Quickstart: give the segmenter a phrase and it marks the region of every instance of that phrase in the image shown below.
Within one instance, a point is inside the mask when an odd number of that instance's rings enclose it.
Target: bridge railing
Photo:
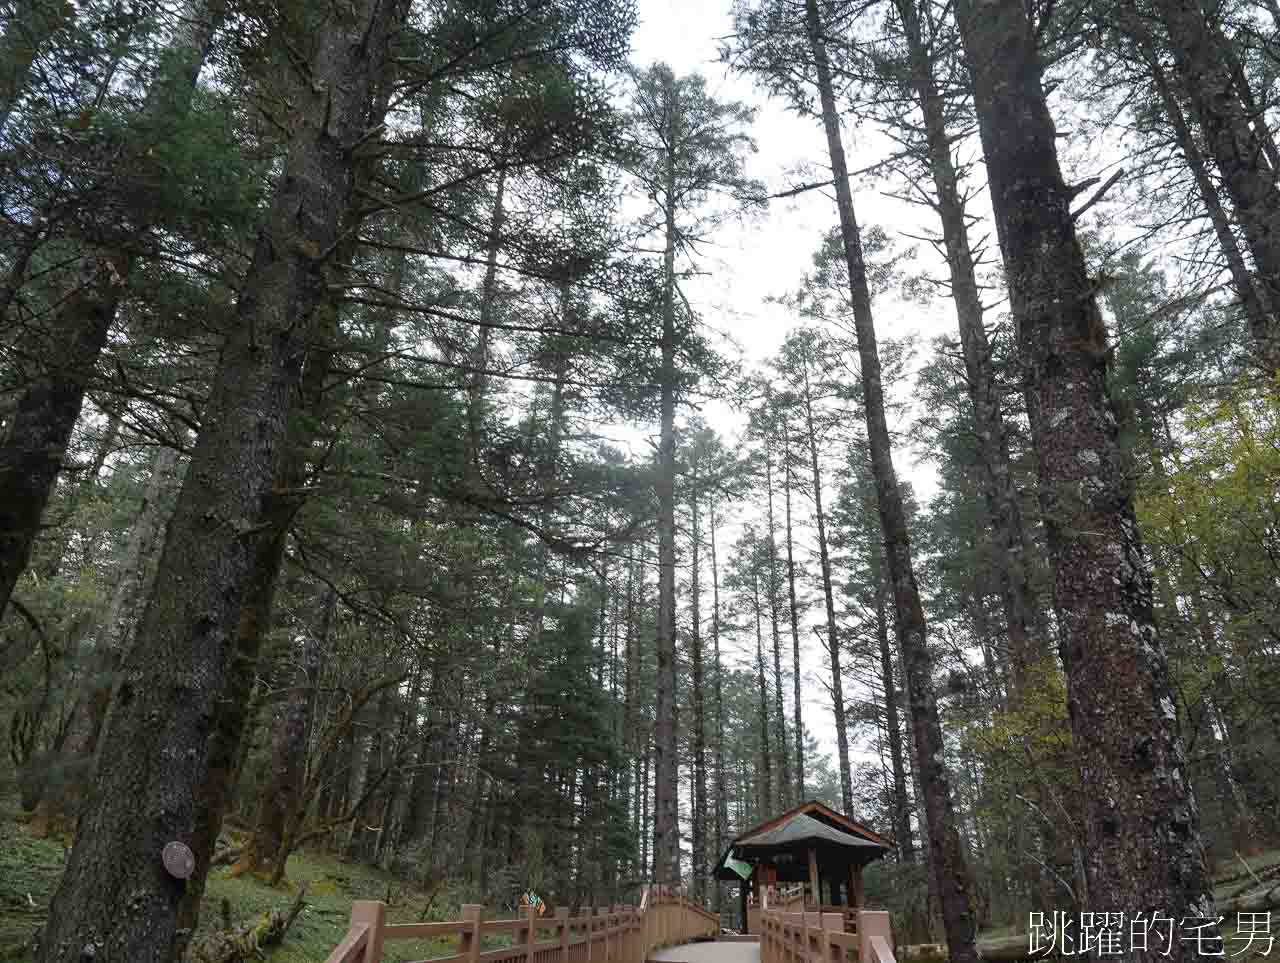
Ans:
[[[883,911],[857,910],[852,931],[847,931],[845,914],[838,912],[790,912],[765,910],[760,918],[761,963],[896,963],[888,913]]]
[[[358,901],[353,904],[349,930],[342,942],[329,955],[325,963],[382,963],[385,944],[390,941],[443,939],[453,952],[430,957],[419,963],[518,963],[643,963],[654,949],[718,934],[719,917],[688,901],[683,894],[652,886],[644,891],[639,907],[617,905],[570,917],[568,909],[559,909],[552,916],[538,917],[532,907],[523,918],[483,920],[484,906],[465,904],[461,921],[400,924],[386,923],[386,907],[382,902]],[[511,944],[484,950],[482,944],[486,935],[509,936]]]

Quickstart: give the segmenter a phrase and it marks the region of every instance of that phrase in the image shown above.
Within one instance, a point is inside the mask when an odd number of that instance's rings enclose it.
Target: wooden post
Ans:
[[[555,912],[555,916],[560,946],[560,963],[568,963],[569,951],[570,928],[568,923],[569,911],[568,907],[558,907]]]
[[[640,910],[628,907],[627,953],[627,963],[644,963],[642,956],[643,951],[642,942],[642,923]]]
[[[362,963],[382,963],[385,917],[385,904],[379,901],[355,901],[352,906],[351,920],[352,924],[367,924],[369,934],[365,947]]]
[[[527,917],[528,923],[526,943],[526,953],[525,955],[526,963],[533,963],[534,951],[534,945],[536,938],[536,934],[535,930],[537,915],[536,907],[531,904],[527,908]]]
[[[816,848],[810,848],[808,852],[808,859],[809,879],[812,897],[816,908],[820,910],[821,904],[821,900],[820,881],[817,858],[817,852]]]
[[[610,925],[613,929],[614,951],[614,959],[620,963],[631,963],[626,955],[625,942],[625,932],[623,928],[623,922],[622,907],[618,904],[612,904],[611,909]]]
[[[863,909],[864,903],[863,866],[854,864],[850,866],[849,891],[849,904],[856,909]]]
[[[824,925],[824,935],[825,943],[823,956],[826,963],[844,963],[844,948],[835,941],[832,937],[834,933],[843,932],[843,917],[830,919],[829,925]]]
[[[859,943],[859,956],[861,963],[873,963],[880,958],[872,943],[880,942],[886,952],[892,954],[893,942],[888,912],[860,910],[857,915],[857,923]]]
[[[594,913],[600,926],[603,948],[602,960],[606,963],[611,963],[611,958],[608,928],[607,910],[603,907],[598,907],[594,909],[588,909],[588,913]]]
[[[469,963],[477,963],[480,951],[481,918],[484,907],[480,904],[462,904],[462,911],[463,920],[471,925],[462,934],[459,950],[459,955],[464,956]]]
[[[810,951],[809,923],[807,914],[807,910],[802,908],[801,915],[801,929],[797,957],[798,963],[808,963]]]

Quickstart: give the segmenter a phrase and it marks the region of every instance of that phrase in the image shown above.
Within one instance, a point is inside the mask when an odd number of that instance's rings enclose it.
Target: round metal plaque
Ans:
[[[162,852],[162,862],[167,872],[176,879],[185,880],[191,877],[195,868],[195,858],[193,853],[185,843],[173,841],[166,844]]]

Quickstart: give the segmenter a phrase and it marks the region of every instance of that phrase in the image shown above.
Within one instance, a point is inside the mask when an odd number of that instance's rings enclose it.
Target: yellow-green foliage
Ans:
[[[1028,668],[1024,689],[1009,705],[965,726],[963,744],[966,750],[981,760],[988,787],[994,782],[1012,787],[1025,786],[1030,775],[1046,787],[1061,791],[1073,785],[1075,779],[1071,756],[1071,737],[1067,712],[1065,682],[1055,660],[1046,659]],[[998,801],[1001,794],[994,794],[993,802]]]
[[[1280,393],[1280,385],[1237,384],[1225,397],[1189,404],[1176,457],[1166,460],[1165,471],[1148,474],[1139,495],[1138,516],[1146,537],[1177,587],[1196,579],[1206,582],[1205,590],[1239,629],[1247,630],[1255,623],[1280,628],[1274,585],[1280,571]]]

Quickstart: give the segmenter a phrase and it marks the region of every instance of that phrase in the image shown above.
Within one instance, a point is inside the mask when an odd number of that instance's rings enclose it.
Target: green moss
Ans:
[[[273,889],[252,877],[228,878],[226,869],[215,870],[208,881],[201,911],[201,932],[222,926],[222,901],[226,900],[233,922],[242,923],[273,907],[287,908],[298,886],[307,884],[307,904],[281,945],[271,949],[266,958],[274,963],[315,963],[322,962],[347,931],[353,899],[393,900],[387,914],[391,922],[418,922],[427,897],[388,874],[370,867],[343,863],[326,853],[306,852],[292,856],[287,872],[293,891]],[[7,813],[0,813],[0,962],[25,963],[33,959],[27,949],[31,936],[45,921],[46,908],[59,879],[67,855],[60,842],[33,838]],[[389,943],[385,959],[390,963],[426,959],[456,952],[446,940]],[[454,901],[437,897],[436,906],[451,906]]]

